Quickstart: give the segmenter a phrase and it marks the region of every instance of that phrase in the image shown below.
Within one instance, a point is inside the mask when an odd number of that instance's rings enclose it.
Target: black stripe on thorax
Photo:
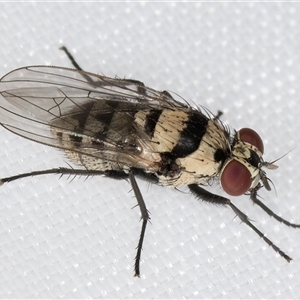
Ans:
[[[152,138],[154,134],[156,125],[162,112],[162,110],[151,110],[146,116],[146,120],[144,130],[145,128],[145,132]]]
[[[186,122],[186,126],[181,132],[180,137],[176,145],[171,152],[171,155],[175,158],[182,158],[187,156],[197,150],[203,137],[205,134],[209,119],[201,113],[196,111],[189,112],[189,118]]]

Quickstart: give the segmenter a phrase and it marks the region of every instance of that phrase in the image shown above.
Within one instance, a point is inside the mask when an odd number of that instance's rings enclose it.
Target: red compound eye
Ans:
[[[221,184],[223,188],[226,193],[232,196],[239,196],[245,194],[249,189],[252,183],[251,176],[249,170],[243,165],[237,161],[233,160],[225,167],[225,168],[221,176]]]
[[[263,142],[260,136],[253,130],[249,128],[241,128],[243,129],[239,130],[239,135],[241,140],[250,144],[254,146],[259,149],[259,150],[263,155],[264,149],[264,147]]]

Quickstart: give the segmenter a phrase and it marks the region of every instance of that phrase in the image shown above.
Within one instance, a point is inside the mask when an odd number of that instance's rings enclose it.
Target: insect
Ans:
[[[174,187],[187,186],[193,195],[204,201],[230,207],[240,219],[257,233],[264,241],[290,263],[291,258],[280,249],[249,221],[247,216],[232,203],[229,199],[209,192],[203,188],[214,180],[219,181],[227,194],[234,196],[249,194],[252,201],[263,209],[267,214],[286,225],[296,228],[300,227],[283,219],[272,211],[258,199],[258,191],[263,187],[270,191],[270,182],[264,169],[274,170],[278,167],[272,162],[266,162],[263,158],[264,146],[261,138],[256,132],[248,128],[244,128],[231,134],[229,128],[219,120],[220,113],[215,116],[203,109],[193,107],[177,100],[167,91],[159,91],[146,87],[142,82],[129,79],[110,78],[83,71],[65,46],[62,48],[76,69],[47,66],[30,66],[14,70],[1,78],[0,85],[0,124],[9,131],[33,141],[61,149],[69,159],[76,164],[76,168],[67,168],[63,167],[25,173],[0,179],[0,184],[31,176],[49,174],[72,175],[102,175],[116,179],[126,179],[130,182],[140,209],[142,224],[134,266],[134,276],[140,276],[140,259],[147,224],[150,218],[145,202],[137,184],[136,177],[164,186]]]

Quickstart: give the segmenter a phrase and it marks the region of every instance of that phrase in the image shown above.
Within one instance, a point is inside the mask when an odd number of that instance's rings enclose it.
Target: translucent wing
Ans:
[[[121,152],[120,140],[125,139],[127,135],[135,130],[128,125],[132,123],[135,113],[142,110],[170,108],[168,109],[176,109],[188,106],[175,100],[167,93],[157,91],[146,87],[139,81],[105,77],[78,70],[57,67],[39,66],[31,66],[14,70],[3,77],[0,82],[0,93],[5,99],[0,99],[0,124],[14,133],[34,141],[63,149],[97,156],[101,152],[118,148]],[[128,146],[126,152],[131,151]],[[96,149],[93,153],[90,148]],[[136,151],[133,146],[132,151]]]

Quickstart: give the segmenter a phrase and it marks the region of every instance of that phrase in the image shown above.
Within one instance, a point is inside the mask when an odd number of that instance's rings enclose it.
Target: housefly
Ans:
[[[187,186],[193,195],[197,198],[207,202],[230,207],[240,219],[257,233],[264,241],[290,263],[291,258],[280,249],[250,222],[249,218],[227,198],[212,193],[203,188],[214,180],[219,182],[226,193],[231,196],[250,195],[250,199],[278,221],[295,228],[300,227],[283,219],[272,211],[258,199],[258,191],[262,188],[270,190],[270,181],[266,174],[266,169],[272,170],[278,167],[272,162],[268,162],[263,159],[264,147],[261,137],[253,130],[246,127],[231,133],[228,127],[220,121],[219,114],[215,116],[202,109],[193,107],[176,99],[168,91],[160,91],[147,87],[139,80],[111,78],[83,71],[66,48],[62,48],[76,69],[50,66],[30,66],[17,69],[2,77],[0,83],[0,124],[9,131],[33,141],[63,150],[65,154],[77,167],[63,167],[25,173],[0,179],[0,184],[27,177],[47,174],[74,175],[101,175],[116,179],[126,179],[130,182],[141,212],[142,226],[135,259],[134,272],[135,276],[140,276],[140,259],[147,224],[150,218],[146,205],[135,178],[139,177],[156,184],[169,187]]]

